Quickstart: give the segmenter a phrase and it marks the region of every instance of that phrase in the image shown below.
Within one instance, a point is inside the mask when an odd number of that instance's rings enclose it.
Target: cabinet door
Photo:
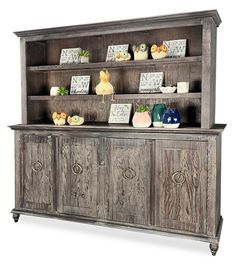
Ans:
[[[155,189],[156,193],[155,224],[162,227],[199,233],[206,233],[206,204],[207,200],[206,196],[207,186],[207,142],[195,141],[180,141],[162,140],[156,142],[156,172]]]
[[[111,209],[111,220],[144,225],[150,225],[150,187],[152,166],[151,159],[151,143],[145,140],[131,139],[110,139],[110,151],[109,156],[110,160],[108,160],[110,177]]]
[[[20,207],[28,209],[32,209],[48,211],[52,211],[53,207],[54,173],[54,145],[53,138],[49,136],[42,135],[38,135],[20,134],[20,139],[21,145],[16,147],[21,147],[15,153],[20,155],[16,159],[17,161],[20,156],[20,160],[18,161],[20,173],[18,171],[16,174],[16,184],[20,189],[15,193],[21,195],[16,195],[16,198]],[[20,179],[17,178],[20,176]]]
[[[98,139],[94,138],[90,138],[69,136],[67,137],[60,137],[59,150],[60,148],[59,169],[59,208],[60,212],[95,217],[97,216],[97,191],[98,165],[97,161],[98,145]]]

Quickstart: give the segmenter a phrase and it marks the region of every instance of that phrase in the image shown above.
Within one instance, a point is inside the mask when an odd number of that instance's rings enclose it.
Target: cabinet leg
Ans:
[[[21,215],[17,213],[13,213],[13,218],[16,224],[16,222],[18,222],[20,216]]]
[[[219,247],[219,244],[213,243],[215,244],[211,243],[210,245],[210,249],[213,256],[215,256]]]

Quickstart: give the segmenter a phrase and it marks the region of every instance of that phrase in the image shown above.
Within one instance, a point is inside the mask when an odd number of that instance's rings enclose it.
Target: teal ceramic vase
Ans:
[[[152,116],[153,126],[156,127],[163,127],[163,125],[162,121],[163,115],[166,110],[166,105],[162,103],[158,104],[154,104],[152,112]]]

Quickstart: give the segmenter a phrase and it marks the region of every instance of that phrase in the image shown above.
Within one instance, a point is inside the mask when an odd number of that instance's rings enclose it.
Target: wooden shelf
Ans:
[[[180,93],[175,93],[161,94],[163,93],[153,94],[115,94],[114,97],[115,100],[138,99],[172,99],[187,98],[200,99],[201,97],[201,93],[197,92],[195,93],[184,93],[178,94]],[[102,96],[93,94],[91,95],[77,95],[57,96],[42,95],[34,96],[28,96],[28,100],[33,101],[74,101],[84,99],[100,100]],[[111,95],[109,97],[111,100]]]
[[[158,65],[169,64],[186,63],[201,62],[202,58],[202,56],[192,56],[190,57],[168,58],[161,59],[157,60],[152,59],[137,61],[132,61],[134,60],[129,61],[117,62],[101,62],[85,64],[74,64],[56,65],[52,65],[32,66],[28,66],[27,69],[29,71],[64,71],[82,69],[92,69],[113,68],[122,68],[126,67],[129,68],[144,66]]]
[[[221,133],[224,129],[226,125],[224,124],[215,124],[212,128],[208,129],[201,128],[200,125],[197,124],[193,126],[190,126],[186,124],[182,124],[179,128],[174,129],[158,128],[153,127],[145,128],[136,128],[131,125],[127,124],[128,125],[122,124],[110,124],[102,122],[88,122],[80,126],[72,126],[68,125],[60,126],[55,126],[52,122],[50,123],[28,124],[21,124],[10,126],[11,129],[19,130],[25,130],[23,129],[32,130],[52,130],[59,131],[57,130],[74,131],[94,131],[98,132],[103,131],[108,131],[106,132],[115,131],[120,133],[123,132],[129,132],[158,133],[164,133],[164,132],[168,133],[199,134],[217,134]]]

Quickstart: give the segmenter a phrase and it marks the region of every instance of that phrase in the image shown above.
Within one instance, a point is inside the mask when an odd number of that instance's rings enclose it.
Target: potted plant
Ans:
[[[81,63],[89,63],[89,58],[90,54],[88,50],[81,50],[81,52],[79,54],[81,61]]]
[[[132,122],[133,126],[138,128],[139,127],[148,127],[150,126],[152,122],[151,117],[149,113],[149,107],[147,105],[143,105],[143,104],[138,106],[133,117]]]
[[[62,86],[60,87],[59,88],[58,94],[61,96],[69,95],[69,90]]]

